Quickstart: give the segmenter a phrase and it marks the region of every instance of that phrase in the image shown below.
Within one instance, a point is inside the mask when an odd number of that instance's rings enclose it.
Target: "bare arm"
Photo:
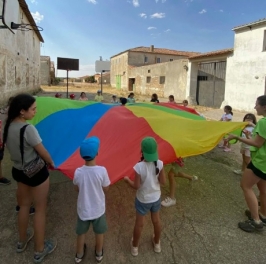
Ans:
[[[43,145],[42,143],[39,144],[34,147],[34,148],[43,160],[49,165],[53,167],[54,167],[54,163],[50,155]]]
[[[140,180],[141,178],[139,174],[137,173],[135,173],[135,177],[134,181],[131,180],[127,177],[124,178],[124,179],[130,186],[131,187],[134,189],[138,190],[140,186],[141,180]]]
[[[103,190],[105,194],[108,192],[109,188],[109,186],[105,187],[102,187]]]
[[[166,182],[166,180],[164,168],[163,167],[159,174],[158,179],[158,180],[160,184],[160,185],[164,185]]]
[[[253,146],[259,148],[265,143],[265,139],[259,135],[258,134],[254,137],[256,138],[242,138],[238,136],[232,135],[228,135],[230,136],[226,139],[229,141],[232,139],[236,139],[248,145]]]

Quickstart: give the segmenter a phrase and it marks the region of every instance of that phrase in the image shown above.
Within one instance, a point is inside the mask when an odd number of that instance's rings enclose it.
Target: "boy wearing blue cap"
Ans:
[[[105,212],[105,193],[108,189],[110,182],[106,168],[101,166],[96,165],[95,159],[98,153],[100,142],[97,137],[90,137],[82,142],[80,148],[80,155],[85,161],[85,165],[75,170],[73,182],[78,193],[77,209],[78,217],[76,229],[77,237],[77,251],[75,259],[75,263],[80,263],[84,258],[86,249],[85,236],[91,224],[96,238],[95,255],[97,262],[101,262],[103,258],[103,235],[107,230],[107,226]]]

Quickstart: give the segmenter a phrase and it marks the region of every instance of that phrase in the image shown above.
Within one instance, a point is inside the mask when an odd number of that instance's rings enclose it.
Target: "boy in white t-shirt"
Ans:
[[[161,252],[160,238],[161,232],[161,223],[159,214],[161,202],[161,192],[160,185],[163,185],[165,182],[165,175],[163,167],[163,162],[158,159],[157,143],[153,137],[147,137],[142,140],[141,144],[141,148],[142,156],[141,161],[134,166],[135,176],[134,182],[127,177],[124,178],[127,183],[133,188],[137,190],[135,199],[136,217],[135,225],[133,233],[133,237],[131,243],[131,253],[134,257],[138,255],[138,247],[141,234],[144,222],[145,215],[150,212],[152,221],[154,228],[154,236],[152,240],[154,252],[159,253]]]
[[[85,236],[91,224],[96,237],[95,255],[97,262],[101,262],[103,258],[103,235],[107,230],[107,226],[105,212],[105,193],[108,189],[110,182],[106,168],[101,166],[97,166],[95,159],[98,153],[100,142],[97,137],[90,137],[83,141],[80,147],[80,155],[85,161],[85,165],[76,169],[73,181],[75,188],[78,192],[77,211],[78,217],[76,229],[77,237],[77,250],[75,259],[75,263],[80,263],[84,258],[86,249]]]

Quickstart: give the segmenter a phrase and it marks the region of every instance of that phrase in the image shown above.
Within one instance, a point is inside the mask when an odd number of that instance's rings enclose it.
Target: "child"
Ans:
[[[255,115],[251,113],[249,113],[245,115],[243,119],[243,122],[249,122],[249,123],[242,132],[241,138],[252,138],[252,133],[257,123],[257,121]],[[250,146],[242,142],[241,145],[240,152],[242,155],[242,170],[234,170],[233,172],[240,175],[242,174],[251,160],[250,155],[250,149],[249,151]]]
[[[153,95],[152,93],[151,100],[150,102],[154,102],[159,103],[158,96],[155,92]]]
[[[114,104],[118,104],[119,103],[115,94],[114,96],[113,94],[111,103]]]
[[[87,101],[88,99],[85,92],[81,92],[79,100],[82,101]]]
[[[86,139],[81,143],[80,150],[80,155],[85,161],[85,165],[75,170],[73,182],[78,193],[77,210],[78,218],[76,227],[77,239],[77,249],[75,259],[75,263],[80,263],[84,258],[86,249],[85,236],[91,224],[96,237],[95,256],[97,262],[101,262],[103,258],[103,239],[104,234],[107,230],[107,226],[105,212],[105,193],[108,189],[110,182],[106,168],[101,166],[97,166],[95,159],[98,154],[100,140],[96,137],[91,137]]]
[[[139,242],[144,222],[145,215],[149,212],[151,212],[151,218],[154,228],[154,235],[152,239],[153,248],[156,253],[160,253],[161,251],[160,241],[161,229],[161,223],[159,214],[160,206],[160,198],[161,194],[160,185],[163,185],[165,182],[165,175],[163,167],[163,162],[158,159],[157,143],[153,137],[147,137],[142,140],[141,144],[141,148],[142,156],[141,161],[134,166],[135,173],[135,177],[134,182],[127,177],[123,178],[131,187],[137,190],[136,195],[135,203],[136,213],[136,218],[132,241],[131,242],[131,253],[134,257],[138,255],[138,250]]]
[[[173,95],[170,95],[169,98],[169,102],[168,103],[176,104],[175,100]]]
[[[121,97],[120,96],[120,100],[121,106],[125,106],[128,101],[127,102],[127,98]]]
[[[58,93],[56,93],[55,96],[57,98],[62,98],[62,94]]]
[[[135,103],[134,94],[132,91],[128,96],[127,100],[129,104],[130,103]]]
[[[183,161],[184,160],[180,159],[175,162],[171,163],[171,167],[168,174],[169,184],[170,193],[169,196],[164,199],[161,203],[161,205],[165,207],[169,207],[175,205],[176,203],[175,193],[176,191],[176,183],[174,178],[176,177],[185,178],[192,182],[193,181],[197,181],[199,177],[195,176],[191,176],[180,171],[179,170],[183,165]],[[179,162],[180,164],[180,165],[178,164]]]
[[[232,121],[233,114],[232,109],[232,107],[228,105],[227,104],[224,108],[224,112],[225,112],[222,116],[220,120],[221,121],[225,122],[229,122]],[[229,141],[226,140],[226,138],[223,139],[223,144],[218,146],[221,148],[224,148],[225,153],[226,152],[230,152],[231,150]]]
[[[188,105],[188,100],[183,100],[182,104],[183,104],[184,107],[187,107]]]
[[[104,101],[103,100],[103,96],[101,94],[101,90],[98,90],[96,96],[95,97],[95,101],[100,102]]]
[[[75,94],[70,94],[70,96],[69,96],[71,100],[74,100],[75,98]]]

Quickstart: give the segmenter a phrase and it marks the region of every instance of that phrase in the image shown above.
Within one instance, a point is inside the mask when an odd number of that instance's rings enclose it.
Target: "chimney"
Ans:
[[[154,45],[151,45],[150,48],[150,52],[154,52]]]

